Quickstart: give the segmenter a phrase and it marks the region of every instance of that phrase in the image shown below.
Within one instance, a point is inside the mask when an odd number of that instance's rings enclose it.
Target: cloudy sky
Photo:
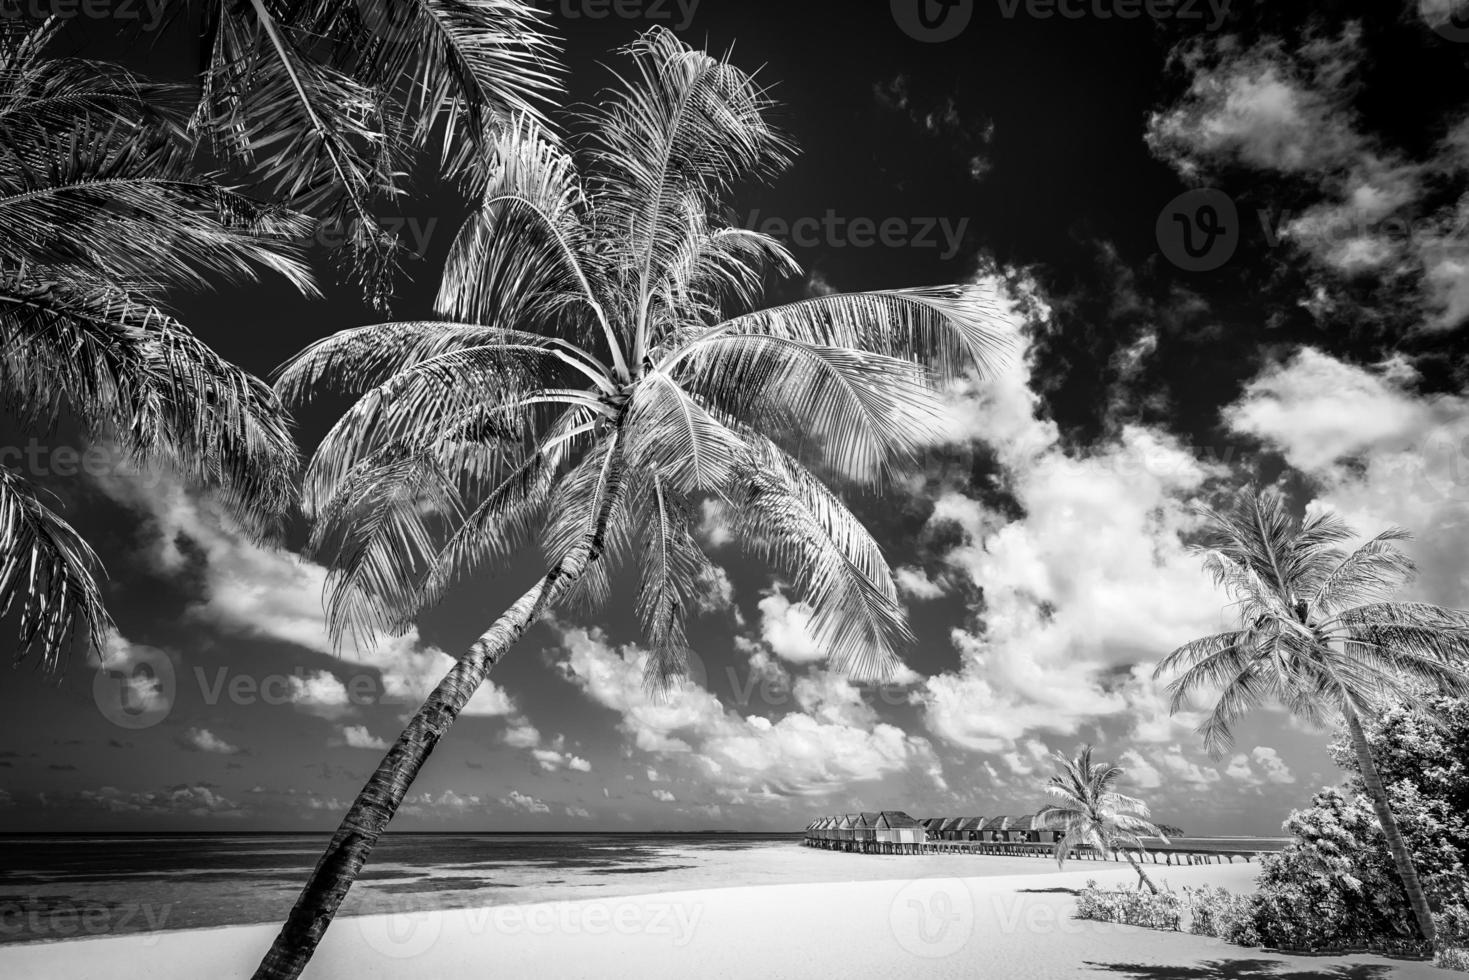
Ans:
[[[1241,727],[1235,753],[1208,758],[1187,712],[1170,718],[1150,666],[1181,642],[1228,626],[1227,612],[1188,547],[1197,529],[1190,507],[1248,481],[1281,486],[1298,507],[1335,507],[1366,532],[1404,524],[1422,571],[1414,596],[1469,607],[1469,438],[1463,332],[1469,315],[1469,32],[1449,1],[1265,4],[1142,4],[964,0],[932,31],[918,22],[915,3],[646,1],[600,19],[601,4],[556,0],[552,18],[567,41],[572,99],[593,98],[616,47],[655,22],[763,72],[803,155],[774,185],[743,188],[730,205],[739,222],[785,235],[808,271],[771,301],[821,291],[985,280],[1008,294],[1023,352],[1002,375],[951,392],[948,434],[904,487],[854,502],[895,565],[918,639],[893,683],[858,687],[832,671],[806,634],[800,595],[730,548],[712,509],[701,532],[721,572],[690,632],[698,655],[692,682],[674,699],[653,699],[640,686],[643,652],[626,595],[601,612],[567,609],[538,625],[501,665],[430,761],[395,826],[404,829],[794,829],[823,812],[900,807],[917,816],[1032,812],[1053,751],[1096,742],[1162,819],[1196,833],[1275,833],[1288,810],[1339,777],[1325,751],[1326,736],[1266,711]],[[100,660],[77,655],[59,684],[21,667],[0,688],[0,830],[329,830],[424,692],[537,572],[536,555],[462,587],[408,634],[362,650],[335,651],[321,622],[322,568],[292,553],[249,545],[217,520],[207,500],[157,476],[88,466],[20,435],[16,444],[108,563],[108,597],[121,631]],[[228,356],[263,374],[315,338],[374,318],[345,287],[310,303],[273,288],[177,298],[188,323]],[[407,268],[394,311],[422,316],[464,203],[426,178],[403,204],[400,225],[425,257]],[[189,62],[164,39],[145,63],[165,73]],[[331,417],[302,417],[301,440],[309,448]],[[75,39],[89,53],[115,53],[95,29]]]

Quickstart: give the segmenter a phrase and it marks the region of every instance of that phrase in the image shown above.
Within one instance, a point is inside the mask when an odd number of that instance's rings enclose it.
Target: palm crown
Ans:
[[[247,529],[261,531],[292,505],[297,457],[285,417],[271,388],[218,357],[164,310],[166,286],[254,280],[262,269],[281,274],[303,291],[313,289],[309,273],[288,241],[301,235],[299,219],[253,202],[192,170],[179,122],[168,113],[178,94],[105,64],[44,56],[55,25],[29,30],[9,19],[0,21],[0,379],[5,410],[26,424],[47,428],[63,423],[90,438],[108,440],[132,460],[169,465],[191,480],[215,485]],[[96,557],[75,530],[47,506],[29,480],[14,467],[0,465],[0,614],[16,613],[20,629],[19,658],[35,652],[45,667],[55,667],[73,638],[94,637],[111,626],[94,576]]]
[[[1074,760],[1059,753],[1053,754],[1058,770],[1044,789],[1053,801],[1040,809],[1035,817],[1037,828],[1057,831],[1056,855],[1059,863],[1074,847],[1088,845],[1102,852],[1118,847],[1142,850],[1144,837],[1167,839],[1161,830],[1149,820],[1150,812],[1144,801],[1116,792],[1115,785],[1125,771],[1115,765],[1092,763],[1092,746],[1084,746]]]
[[[725,504],[736,535],[754,553],[785,569],[812,603],[814,635],[847,667],[881,673],[906,632],[892,577],[877,545],[816,472],[874,485],[915,453],[938,425],[937,382],[992,363],[1006,347],[998,310],[976,288],[956,287],[823,296],[758,310],[766,269],[794,272],[797,264],[777,241],[718,219],[720,199],[738,179],[771,175],[787,162],[791,147],[765,119],[770,103],[753,78],[725,61],[686,47],[670,32],[654,29],[628,48],[635,70],[580,117],[579,155],[526,116],[498,136],[482,205],[456,238],[436,303],[446,321],[380,324],[342,332],[307,349],[285,368],[277,388],[302,400],[327,381],[361,396],[322,441],[305,477],[304,506],[318,520],[315,543],[336,555],[328,608],[338,633],[400,627],[458,573],[504,558],[536,538],[552,563],[590,536],[601,556],[578,587],[588,600],[608,594],[610,566],[636,552],[641,576],[637,607],[652,647],[651,680],[677,676],[685,660],[683,621],[708,562],[695,536],[695,507],[710,499]]]
[[[1232,513],[1203,510],[1211,532],[1205,547],[1205,567],[1236,603],[1241,628],[1191,641],[1160,661],[1154,676],[1182,670],[1169,686],[1173,711],[1182,708],[1197,691],[1218,689],[1218,701],[1199,729],[1210,751],[1219,755],[1232,744],[1232,727],[1242,715],[1272,699],[1309,724],[1323,725],[1345,711],[1370,715],[1384,697],[1403,698],[1424,687],[1463,698],[1469,691],[1465,657],[1469,654],[1469,615],[1426,603],[1388,601],[1414,573],[1414,563],[1394,545],[1409,536],[1401,528],[1388,529],[1351,551],[1342,546],[1359,535],[1334,513],[1320,511],[1296,521],[1278,493],[1239,492]]]

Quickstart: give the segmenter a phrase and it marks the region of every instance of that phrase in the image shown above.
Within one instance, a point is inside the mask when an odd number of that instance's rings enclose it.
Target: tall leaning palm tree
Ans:
[[[694,534],[702,502],[720,500],[746,548],[783,569],[814,608],[812,630],[836,663],[868,675],[886,672],[908,634],[890,572],[877,545],[821,476],[876,486],[910,460],[939,424],[937,384],[994,363],[1008,345],[1001,317],[982,290],[954,287],[822,296],[760,310],[765,270],[793,272],[796,264],[777,241],[719,221],[721,199],[736,180],[770,175],[787,162],[791,148],[766,119],[769,101],[752,76],[654,29],[626,49],[634,68],[579,119],[579,156],[527,118],[499,136],[483,204],[457,236],[436,302],[444,320],[376,325],[345,331],[311,346],[285,367],[277,388],[298,402],[328,384],[361,396],[322,441],[304,476],[304,507],[316,522],[312,542],[333,561],[326,606],[336,634],[400,629],[459,576],[539,543],[547,572],[475,641],[408,724],[352,805],[256,977],[297,976],[429,754],[495,664],[543,611],[576,595],[593,603],[607,598],[617,564],[634,563],[639,584],[636,605],[649,642],[648,682],[666,688],[688,664],[684,621],[710,564]]]
[[[167,108],[177,94],[108,65],[45,54],[55,35],[54,24],[30,29],[14,20],[0,18],[0,409],[32,431],[65,430],[111,443],[130,461],[170,467],[192,482],[216,487],[246,529],[263,532],[292,506],[297,458],[285,413],[269,386],[218,357],[164,309],[168,287],[255,281],[263,270],[280,275],[305,292],[314,290],[309,273],[289,241],[299,238],[304,224],[290,214],[261,206],[191,168],[192,148]],[[47,669],[58,667],[75,644],[98,640],[112,627],[96,581],[96,555],[18,467],[0,464],[0,616],[19,627],[18,661],[32,655]]]
[[[1278,492],[1240,490],[1229,513],[1203,510],[1210,534],[1203,548],[1205,567],[1238,607],[1240,628],[1189,642],[1166,657],[1155,670],[1155,677],[1181,670],[1169,686],[1172,710],[1177,711],[1202,691],[1218,696],[1200,731],[1210,752],[1219,757],[1233,744],[1232,728],[1244,714],[1273,700],[1310,725],[1321,726],[1339,718],[1346,726],[1367,788],[1418,925],[1425,939],[1434,939],[1432,916],[1411,856],[1404,843],[1360,721],[1374,713],[1385,698],[1399,699],[1427,689],[1458,697],[1469,695],[1469,614],[1424,603],[1390,601],[1390,597],[1415,574],[1413,562],[1394,545],[1409,536],[1397,527],[1384,531],[1351,551],[1343,546],[1359,535],[1336,515],[1323,510],[1296,520]]]
[[[1037,812],[1035,819],[1037,828],[1059,832],[1054,855],[1062,868],[1066,857],[1076,846],[1089,845],[1101,853],[1121,850],[1140,878],[1139,888],[1145,885],[1155,895],[1158,890],[1132,852],[1143,850],[1143,836],[1167,839],[1162,830],[1149,820],[1150,810],[1143,801],[1117,792],[1114,787],[1125,771],[1115,765],[1093,763],[1091,745],[1082,746],[1076,758],[1068,758],[1059,752],[1053,755],[1058,770],[1044,789],[1053,801]]]

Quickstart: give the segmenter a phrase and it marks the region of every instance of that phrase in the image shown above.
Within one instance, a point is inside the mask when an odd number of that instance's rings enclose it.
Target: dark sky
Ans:
[[[1462,220],[1469,54],[1444,1],[1152,6],[1161,16],[1125,16],[1142,3],[970,0],[948,14],[969,21],[951,40],[923,41],[906,32],[919,3],[627,2],[600,19],[597,0],[556,0],[550,21],[565,41],[569,102],[595,100],[621,45],[655,23],[762,74],[801,153],[773,184],[741,188],[730,204],[739,221],[821,224],[790,244],[808,273],[770,297],[1001,278],[1019,298],[1026,353],[1010,376],[955,394],[955,437],[902,492],[854,502],[903,575],[919,641],[907,659],[916,675],[895,689],[858,690],[830,672],[801,640],[799,609],[766,570],[716,547],[733,599],[692,630],[708,684],[678,704],[649,704],[628,680],[639,651],[626,597],[598,614],[573,609],[535,630],[495,673],[495,701],[459,723],[426,770],[403,826],[504,829],[528,826],[797,827],[821,811],[898,806],[913,812],[1030,812],[1047,751],[1097,739],[1164,819],[1201,832],[1268,833],[1317,786],[1336,781],[1320,735],[1266,712],[1241,731],[1238,754],[1211,761],[1184,721],[1168,722],[1145,668],[1175,645],[1220,625],[1221,603],[1184,547],[1192,531],[1187,505],[1245,481],[1279,481],[1300,507],[1319,500],[1372,530],[1396,521],[1419,532],[1420,595],[1466,606],[1462,321],[1469,312],[1469,245]],[[411,636],[370,654],[333,656],[311,616],[320,569],[248,547],[215,527],[192,495],[111,477],[49,481],[107,562],[123,663],[165,664],[177,687],[161,720],[130,731],[97,707],[93,668],[78,660],[58,687],[21,668],[1,688],[0,829],[330,828],[379,755],[364,745],[395,736],[405,708],[380,696],[397,681],[432,676],[429,648],[462,649],[534,575],[536,559],[460,589]],[[315,338],[377,318],[322,264],[327,300],[307,301],[274,284],[176,298],[185,320],[224,355],[263,375]],[[402,275],[393,314],[422,318],[465,203],[424,169],[393,216],[425,247]],[[1216,188],[1234,210],[1231,255],[1190,272],[1157,233],[1171,201],[1193,189]],[[79,22],[77,50],[182,78],[194,58],[186,25],[142,38]],[[247,693],[211,695],[220,677],[287,692],[270,705]],[[863,221],[896,229],[891,244],[854,244]],[[302,416],[301,443],[309,449],[331,419],[323,411]],[[367,704],[340,704],[332,691],[365,677]]]

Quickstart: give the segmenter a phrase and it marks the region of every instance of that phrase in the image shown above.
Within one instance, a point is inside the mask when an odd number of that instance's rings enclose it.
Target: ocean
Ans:
[[[309,834],[245,834],[237,835],[0,835],[0,944],[62,940],[114,934],[282,921],[330,836]],[[578,899],[717,884],[740,861],[736,853],[772,849],[800,850],[799,835],[685,834],[389,834],[384,836],[341,909],[341,915]]]

